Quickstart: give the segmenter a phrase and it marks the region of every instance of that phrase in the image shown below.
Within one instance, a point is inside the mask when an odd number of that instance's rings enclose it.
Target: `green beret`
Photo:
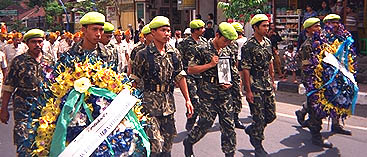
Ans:
[[[194,19],[196,20],[192,20],[189,25],[190,27],[190,28],[194,29],[204,27],[205,25],[205,24],[202,20],[198,19]]]
[[[145,25],[142,29],[141,33],[145,35],[151,33],[151,31],[149,25],[151,24],[146,24],[148,25]]]
[[[329,14],[325,17],[324,17],[323,21],[324,23],[330,20],[340,20],[341,18],[339,15],[335,14]]]
[[[257,22],[264,21],[268,21],[269,20],[267,16],[264,14],[257,14],[251,19],[250,24],[253,25],[257,23]]]
[[[230,24],[234,27],[237,32],[243,32],[244,30],[242,24],[241,24],[237,22],[234,22]]]
[[[102,14],[98,12],[89,12],[85,14],[80,20],[80,24],[84,25],[93,24],[104,24],[105,22],[105,16]]]
[[[219,29],[222,35],[226,38],[230,40],[236,40],[238,37],[238,35],[234,27],[230,24],[226,22],[223,22],[219,25]]]
[[[167,17],[161,16],[157,16],[150,22],[149,27],[151,29],[158,28],[164,26],[170,26],[169,19]]]
[[[104,33],[112,33],[114,30],[114,25],[108,22],[105,22],[104,25]]]
[[[26,43],[29,39],[34,38],[44,38],[44,31],[43,31],[39,29],[32,29],[30,30],[25,34],[23,38],[25,42],[26,40]]]
[[[320,22],[320,19],[319,18],[315,18],[311,17],[312,18],[308,18],[308,19],[304,21],[303,25],[304,29],[305,29],[314,25],[315,24]]]

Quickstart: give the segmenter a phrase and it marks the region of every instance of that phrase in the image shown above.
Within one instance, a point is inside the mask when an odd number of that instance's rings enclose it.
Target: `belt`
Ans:
[[[171,92],[172,88],[170,85],[158,84],[145,84],[144,86],[144,90],[152,91],[161,92]]]
[[[218,83],[218,81],[217,77],[213,77],[203,76],[203,78],[202,78],[204,82],[214,83]]]

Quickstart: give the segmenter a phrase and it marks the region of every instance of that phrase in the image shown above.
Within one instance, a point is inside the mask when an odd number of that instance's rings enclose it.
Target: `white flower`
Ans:
[[[79,92],[82,93],[84,93],[92,86],[90,80],[88,78],[84,77],[83,77],[75,81],[74,82],[74,89]]]

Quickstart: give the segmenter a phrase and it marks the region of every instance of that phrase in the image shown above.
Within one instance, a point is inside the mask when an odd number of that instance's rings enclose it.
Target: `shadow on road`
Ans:
[[[280,143],[291,148],[288,148],[282,149],[277,152],[270,154],[273,157],[296,156],[307,157],[309,153],[315,152],[319,152],[324,151],[324,148],[317,146],[313,145],[311,141],[311,137],[309,131],[306,130],[299,126],[294,126],[299,133],[297,134],[291,135],[288,137],[280,141]],[[340,152],[338,148],[334,147],[325,151],[325,153],[319,156],[340,156]],[[330,136],[334,135],[330,132],[323,132],[322,135],[327,140]]]

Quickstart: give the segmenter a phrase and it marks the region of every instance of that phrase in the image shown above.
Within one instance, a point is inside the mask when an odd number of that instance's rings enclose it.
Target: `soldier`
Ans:
[[[29,117],[33,118],[31,114],[36,112],[29,112],[32,108],[32,104],[39,95],[39,84],[42,79],[42,69],[41,65],[42,59],[42,50],[44,34],[42,30],[37,29],[33,29],[24,34],[24,40],[29,48],[27,52],[15,57],[10,67],[10,70],[3,87],[2,104],[1,108],[0,117],[2,123],[7,124],[9,119],[8,103],[12,94],[14,93],[13,97],[14,119],[15,123],[13,133],[14,143],[17,147],[18,156],[31,156],[30,151],[31,144],[35,141],[27,141],[28,137],[32,135],[33,128],[27,127],[29,121]],[[34,109],[39,111],[39,108]],[[17,89],[15,93],[13,92]]]
[[[149,114],[149,120],[147,120],[148,127],[144,128],[150,140],[152,153],[151,154],[152,157],[170,157],[173,143],[173,140],[177,133],[175,125],[174,112],[175,114],[175,104],[173,94],[175,83],[179,86],[186,101],[186,107],[188,111],[187,117],[192,116],[193,108],[189,96],[187,88],[185,76],[186,74],[182,67],[181,57],[177,49],[172,48],[167,42],[169,41],[171,33],[169,19],[162,16],[158,16],[153,19],[149,25],[149,27],[154,38],[153,42],[138,52],[133,62],[131,78],[135,80],[138,87],[143,89],[142,107],[145,113]]]
[[[70,50],[63,54],[60,58],[61,61],[67,60],[67,57],[77,57],[81,58],[81,57],[85,56],[85,54],[92,57],[98,57],[104,60],[106,63],[115,62],[115,58],[114,60],[113,57],[106,57],[107,55],[105,54],[114,54],[111,52],[103,52],[106,51],[112,51],[109,49],[104,49],[99,43],[104,32],[104,29],[105,17],[103,14],[96,12],[89,12],[83,16],[80,20],[80,24],[82,25],[81,31],[83,32],[83,38],[79,43],[75,43],[70,49]]]
[[[232,52],[235,54],[236,58],[235,62],[236,62],[235,66],[232,67],[234,73],[232,74],[233,78],[232,95],[233,99],[234,113],[235,111],[234,116],[235,127],[241,129],[245,129],[245,127],[242,123],[239,118],[239,114],[241,111],[242,107],[241,84],[241,80],[239,71],[237,67],[238,67],[238,56],[239,51],[244,43],[243,41],[242,32],[244,31],[243,27],[240,23],[236,22],[231,23],[231,24],[236,30],[237,34],[239,34],[239,38],[231,44]],[[240,37],[241,35],[241,39]]]
[[[113,24],[109,23],[110,22],[105,22],[104,25],[104,32],[101,37],[101,41],[99,46],[103,49],[101,55],[102,60],[106,61],[110,61],[108,63],[109,66],[112,66],[115,71],[117,70],[118,62],[118,55],[116,47],[111,41],[111,39],[113,35],[114,28]]]
[[[189,25],[191,30],[192,34],[181,42],[179,43],[178,48],[181,54],[183,59],[182,60],[185,72],[186,70],[187,72],[188,64],[189,60],[200,53],[201,52],[197,52],[196,46],[197,47],[200,45],[206,44],[206,39],[202,37],[203,34],[205,30],[204,25],[205,27],[205,23],[201,20],[192,20]],[[194,115],[190,118],[187,119],[186,125],[185,127],[187,131],[190,131],[194,125],[198,116],[200,107],[200,102],[198,94],[197,94],[199,89],[198,86],[200,84],[201,80],[201,76],[199,75],[192,75],[188,74],[186,79],[190,96],[190,99],[194,107]]]
[[[202,83],[199,91],[201,107],[198,122],[183,141],[185,156],[193,156],[193,145],[196,143],[208,133],[210,127],[212,126],[217,115],[219,115],[219,122],[221,126],[221,142],[222,150],[225,154],[226,157],[234,156],[236,144],[236,134],[234,128],[232,96],[231,83],[227,83],[219,84],[219,67],[222,65],[217,65],[219,61],[219,57],[229,58],[229,64],[234,65],[235,59],[235,55],[233,54],[228,46],[231,42],[233,40],[237,39],[238,35],[232,25],[223,21],[219,26],[219,28],[214,39],[209,40],[206,45],[199,46],[197,51],[195,51],[200,53],[196,55],[188,62],[188,74],[200,74],[202,77]],[[232,68],[229,72],[234,73]],[[225,62],[226,58],[220,63]]]
[[[320,32],[321,28],[320,24],[320,20],[317,18],[309,18],[304,22],[303,27],[305,28],[307,37],[306,41],[300,46],[300,48],[299,53],[301,57],[302,69],[303,73],[302,80],[303,85],[308,89],[308,85],[307,80],[310,80],[306,77],[311,77],[311,75],[306,75],[308,72],[308,67],[313,66],[310,61],[311,57],[312,58],[316,56],[312,56],[312,50],[313,52],[312,43],[313,43],[312,38],[314,34]],[[307,121],[307,126],[309,129],[311,133],[312,137],[312,143],[319,146],[329,148],[333,147],[332,146],[332,144],[326,140],[323,139],[321,134],[320,131],[322,129],[321,124],[322,126],[322,118],[318,115],[316,110],[313,109],[311,105],[312,103],[307,98],[306,107],[307,113],[309,113],[309,118]]]
[[[263,149],[262,142],[264,139],[264,130],[267,125],[274,121],[276,117],[275,112],[275,96],[274,92],[275,88],[274,78],[273,59],[270,40],[266,37],[269,27],[268,17],[264,14],[257,14],[252,18],[250,22],[254,31],[254,36],[247,41],[241,49],[241,67],[244,78],[243,84],[246,92],[246,99],[249,104],[250,109],[253,121],[252,124],[246,127],[245,131],[250,137],[250,142],[255,149],[255,156],[266,156],[268,153]]]
[[[343,29],[343,27],[340,23],[340,16],[336,14],[330,14],[326,16],[323,21],[325,23],[325,27],[332,27],[333,29],[333,36],[329,36],[334,38],[334,40],[328,40],[330,45],[331,44],[333,43],[335,39],[337,39],[341,42],[343,42],[350,33],[345,30],[344,30],[340,32],[344,32],[341,34],[337,34],[337,32]],[[352,132],[349,130],[344,129],[342,125],[340,125],[339,121],[340,120],[336,118],[332,118],[332,124],[331,131],[338,134],[351,135],[352,135]],[[304,122],[304,120],[307,113],[307,106],[305,102],[302,109],[296,111],[295,114],[296,114],[298,123],[303,127],[305,127],[309,124]],[[325,33],[325,30],[321,31]]]
[[[151,33],[151,31],[149,27],[149,24],[148,24],[144,26],[141,31],[141,35],[142,33],[144,37],[144,41],[145,42],[141,43],[135,47],[134,48],[131,53],[130,58],[128,74],[128,76],[130,76],[132,68],[131,67],[132,64],[136,56],[137,52],[138,52],[144,48],[148,45],[153,41],[153,37]],[[128,57],[127,53],[126,56],[127,57]]]

